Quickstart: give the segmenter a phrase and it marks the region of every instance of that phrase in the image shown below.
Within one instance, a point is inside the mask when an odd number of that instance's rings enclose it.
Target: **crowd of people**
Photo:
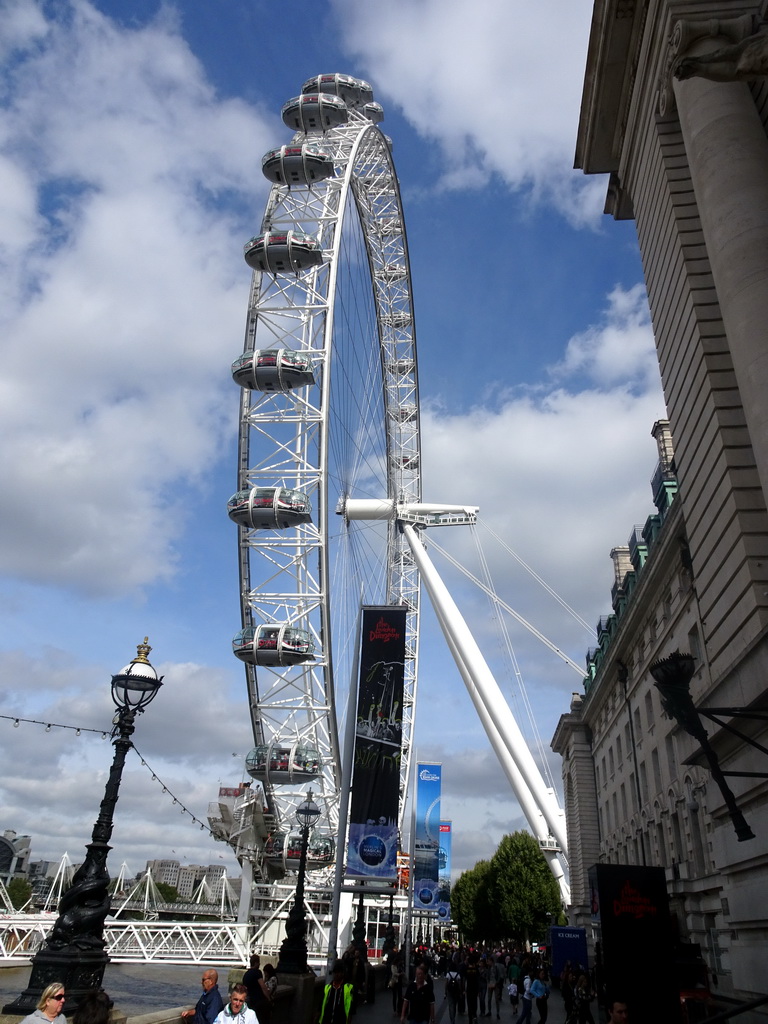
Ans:
[[[491,950],[470,947],[429,949],[422,947],[414,950],[411,968],[415,978],[405,989],[406,976],[404,956],[395,952],[389,960],[393,1012],[400,1016],[401,1024],[438,1024],[444,1013],[436,1015],[432,975],[444,978],[444,1000],[449,1024],[463,1024],[456,1018],[466,1014],[467,1024],[477,1024],[483,1018],[501,1019],[503,1005],[511,1006],[513,1024],[546,1024],[553,981],[549,965],[543,955],[499,948]],[[567,1024],[594,1024],[598,989],[594,976],[581,965],[568,961],[553,983],[560,989]],[[601,991],[608,1024],[626,1024],[629,1020],[627,1002]]]
[[[448,1024],[464,1024],[456,1018],[466,1015],[466,1024],[478,1024],[482,1017],[501,1019],[503,1006],[510,1004],[513,1024],[534,1024],[533,1012],[537,1014],[536,1024],[547,1024],[552,981],[548,964],[541,954],[508,950],[442,946],[431,950],[425,947],[415,948],[407,968],[403,952],[395,950],[388,958],[388,987],[391,993],[393,1013],[401,1024],[440,1024],[447,1012]],[[182,1024],[269,1024],[277,983],[275,969],[268,963],[261,971],[259,955],[253,955],[241,982],[233,986],[225,1003],[218,986],[218,973],[211,968],[202,972],[202,992],[194,1008],[182,1012]],[[317,1024],[348,1024],[352,1013],[367,1000],[368,967],[359,950],[351,947],[334,966],[331,980],[325,984]],[[567,962],[555,981],[560,990],[567,1024],[595,1024],[592,1008],[598,993],[594,978],[580,965]],[[66,992],[62,983],[52,983],[44,990],[36,1008],[20,1024],[67,1024],[64,1012]],[[102,989],[83,996],[72,1018],[72,1024],[108,1024],[112,1001]],[[629,1024],[628,1007],[622,998],[603,998],[608,1024]],[[444,978],[443,1008],[437,1012],[433,975]]]

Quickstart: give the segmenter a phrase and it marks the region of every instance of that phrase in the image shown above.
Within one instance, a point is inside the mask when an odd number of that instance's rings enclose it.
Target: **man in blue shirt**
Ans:
[[[224,1003],[218,988],[218,976],[217,971],[210,969],[203,972],[201,980],[203,991],[194,1009],[185,1011],[181,1016],[185,1024],[213,1024],[217,1016],[224,1008]]]

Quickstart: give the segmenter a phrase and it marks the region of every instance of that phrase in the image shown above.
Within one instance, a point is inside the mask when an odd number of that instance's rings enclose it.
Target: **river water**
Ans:
[[[153,964],[108,964],[104,976],[103,987],[113,1000],[116,1007],[131,1016],[177,1006],[194,1005],[202,991],[201,982],[202,967]],[[0,1006],[15,999],[27,986],[30,974],[30,966],[25,967],[0,968]],[[219,969],[219,987],[224,997],[227,991],[228,966]]]

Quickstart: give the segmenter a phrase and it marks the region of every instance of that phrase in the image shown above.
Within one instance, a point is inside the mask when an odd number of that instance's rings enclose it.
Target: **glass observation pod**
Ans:
[[[385,217],[376,222],[378,232],[384,237],[398,235],[402,233],[402,223],[399,217]]]
[[[415,471],[419,465],[419,459],[418,455],[398,455],[400,456],[393,456],[395,465],[405,470]]]
[[[269,150],[262,159],[262,173],[271,181],[278,184],[307,186],[333,176],[335,164],[331,154],[313,144],[303,144],[299,146],[283,145],[279,149]]]
[[[327,93],[314,93],[292,98],[281,109],[282,121],[291,129],[304,132],[317,131],[326,131],[346,123],[349,117],[349,108],[341,97]]]
[[[286,529],[311,522],[311,502],[305,493],[297,490],[283,487],[254,487],[249,490],[239,491],[229,499],[227,509],[229,517],[238,525],[253,529]]]
[[[384,111],[383,106],[379,103],[374,101],[364,104],[361,111],[365,117],[369,119],[372,123],[377,124],[384,120]]]
[[[265,392],[286,392],[296,388],[315,384],[313,365],[307,356],[285,349],[271,349],[246,351],[233,362],[231,370],[234,381],[243,388]]]
[[[390,265],[376,269],[375,273],[375,277],[379,280],[389,283],[395,283],[406,279],[407,275],[407,271],[404,266],[396,265]]]
[[[395,376],[403,376],[413,374],[415,370],[415,360],[404,357],[402,358],[388,362],[386,365],[388,372]]]
[[[403,311],[396,310],[390,313],[385,314],[381,317],[381,321],[385,326],[389,326],[396,329],[402,329],[410,326],[412,321],[411,314]]]
[[[264,779],[268,776],[276,783],[286,783],[301,782],[315,778],[320,773],[320,753],[316,748],[298,742],[291,746],[277,742],[271,745],[259,745],[251,750],[246,759],[246,769],[252,778]]]
[[[373,90],[370,84],[365,81],[346,74],[337,73],[313,76],[302,85],[302,94],[331,94],[340,98],[348,105],[354,107],[364,107],[373,100]]]
[[[257,626],[248,626],[239,631],[232,640],[233,653],[241,660],[249,664],[271,666],[287,666],[301,663],[311,659],[314,653],[314,641],[308,631],[286,624],[268,623]]]
[[[289,833],[274,833],[267,838],[264,848],[265,859],[270,864],[294,871],[298,871],[301,852],[301,833],[297,831]],[[335,845],[334,837],[327,835],[310,835],[307,851],[307,868],[311,870],[331,865],[334,861]]]
[[[395,421],[401,423],[406,423],[413,422],[416,418],[416,406],[408,404],[397,407],[390,410],[390,417]]]
[[[246,262],[252,269],[275,274],[301,271],[323,263],[323,252],[317,239],[309,235],[290,229],[286,231],[268,231],[249,240],[244,246],[244,257]]]

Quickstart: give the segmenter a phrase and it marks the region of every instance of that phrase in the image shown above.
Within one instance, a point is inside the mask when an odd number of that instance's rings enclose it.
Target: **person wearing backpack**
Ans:
[[[451,964],[448,969],[445,975],[445,997],[448,1002],[448,1009],[450,1024],[456,1024],[456,1012],[464,994],[464,987],[461,975],[454,964]]]

